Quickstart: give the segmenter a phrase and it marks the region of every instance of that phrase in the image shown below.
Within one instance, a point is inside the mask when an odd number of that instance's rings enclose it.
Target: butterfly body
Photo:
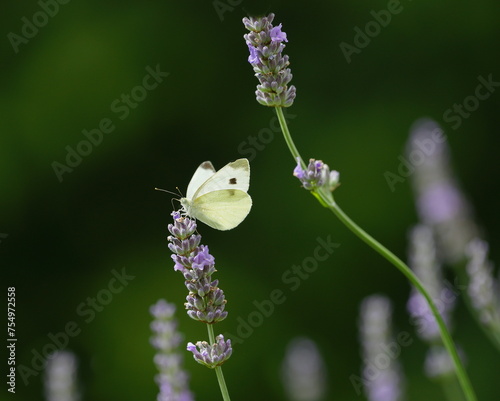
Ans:
[[[207,161],[200,165],[193,176],[188,186],[186,196],[180,200],[182,206],[186,214],[201,221],[213,228],[220,230],[229,230],[240,224],[248,214],[253,203],[247,192],[249,187],[250,171],[248,159],[239,159],[228,164],[218,171],[215,170],[211,162]]]

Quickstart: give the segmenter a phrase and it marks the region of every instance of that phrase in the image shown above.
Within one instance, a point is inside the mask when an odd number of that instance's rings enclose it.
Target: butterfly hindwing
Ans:
[[[199,197],[194,200],[191,206],[192,213],[195,217],[211,227],[220,230],[228,230],[233,228],[240,224],[246,217],[251,209],[252,203],[251,197],[244,191],[236,189],[225,189],[210,192]]]

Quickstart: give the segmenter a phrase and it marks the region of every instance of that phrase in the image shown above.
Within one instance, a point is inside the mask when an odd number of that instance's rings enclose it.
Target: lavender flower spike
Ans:
[[[195,221],[187,217],[181,217],[180,212],[172,212],[174,224],[169,224],[168,229],[172,235],[168,236],[169,248],[173,253],[172,258],[175,263],[174,270],[181,272],[185,279],[185,285],[189,291],[185,305],[188,314],[192,319],[211,324],[224,320],[228,313],[224,310],[226,302],[223,291],[218,286],[218,280],[211,281],[211,277],[215,270],[215,259],[209,252],[208,246],[200,245],[201,236],[195,233],[197,225]]]
[[[438,260],[432,229],[425,225],[418,225],[411,230],[410,238],[409,266],[421,280],[439,309],[446,325],[450,327],[451,316],[457,297],[451,289],[443,285],[441,266]],[[431,346],[427,353],[425,363],[425,373],[432,378],[442,378],[451,374],[456,370],[448,353],[442,344],[437,323],[426,301],[419,291],[413,288],[407,304],[407,308],[417,327],[417,334]],[[462,360],[466,359],[462,353]]]
[[[454,307],[456,299],[456,295],[448,288],[442,285],[443,281],[440,262],[438,262],[432,229],[425,225],[418,225],[411,230],[410,235],[410,242],[409,259],[408,263],[410,267],[428,290],[430,295],[441,310],[442,317],[449,327],[451,313]],[[440,337],[439,328],[435,319],[426,301],[419,291],[413,288],[410,295],[407,305],[408,311],[417,326],[418,335],[423,339],[431,343],[440,342]]]
[[[454,264],[465,259],[464,251],[468,242],[477,236],[478,229],[474,221],[472,207],[461,189],[452,168],[450,152],[446,136],[435,121],[427,119],[420,119],[413,124],[407,146],[407,158],[410,162],[407,173],[411,176],[416,199],[417,211],[422,222],[431,227],[436,234],[437,243],[446,262]]]
[[[296,95],[296,90],[293,85],[288,88],[287,84],[291,81],[292,77],[290,69],[288,68],[289,62],[288,56],[281,54],[286,45],[282,42],[287,42],[287,35],[281,30],[282,24],[275,26],[271,25],[275,15],[271,13],[267,17],[257,18],[243,18],[243,22],[246,28],[250,33],[244,35],[250,54],[248,60],[252,66],[260,83],[257,87],[256,96],[257,101],[263,105],[271,107],[287,107],[291,106]]]
[[[493,272],[493,263],[488,258],[488,243],[479,239],[475,239],[467,246],[466,253],[468,260],[466,269],[470,279],[468,287],[468,293],[474,307],[477,311],[480,317],[481,323],[495,330],[500,334],[500,302],[499,283],[494,279]]]
[[[74,354],[68,351],[55,351],[48,359],[45,369],[45,396],[47,401],[77,401],[81,399],[81,395],[77,388],[77,360]]]
[[[440,379],[454,375],[455,369],[454,365],[445,347],[441,345],[431,345],[431,347],[428,351],[426,355],[424,369],[427,376],[434,379],[436,378]],[[462,362],[466,362],[465,355],[459,347],[458,352],[460,358]]]
[[[320,160],[310,159],[308,167],[305,171],[301,165],[300,159],[297,159],[297,165],[294,171],[293,175],[301,181],[303,187],[308,190],[315,190],[321,188],[325,189],[326,192],[332,192],[335,188],[339,186],[339,173],[336,171],[330,171],[329,166]]]
[[[232,353],[231,340],[229,339],[225,341],[223,335],[218,335],[216,338],[216,344],[211,345],[204,341],[198,341],[195,346],[193,343],[189,342],[187,346],[187,350],[193,353],[194,359],[199,363],[209,368],[214,368],[221,365],[228,360]]]
[[[193,397],[188,388],[188,376],[182,369],[182,357],[178,350],[182,337],[177,330],[177,323],[174,317],[175,309],[175,305],[167,303],[164,299],[160,299],[155,305],[151,306],[150,311],[155,320],[150,324],[154,335],[150,340],[152,345],[157,351],[154,360],[159,372],[154,378],[159,387],[160,391],[157,397],[157,401],[192,401]]]
[[[282,376],[284,386],[290,401],[317,401],[325,399],[327,388],[327,374],[324,362],[319,349],[315,342],[307,338],[295,338],[288,344],[285,357],[282,366]]]
[[[381,295],[373,295],[364,299],[361,305],[360,312],[360,337],[362,344],[364,366],[362,374],[365,393],[369,401],[401,401],[403,398],[403,378],[400,365],[396,359],[397,355],[387,353],[387,345],[393,342],[391,322],[392,306],[388,298]],[[355,384],[352,375],[350,380]],[[386,360],[383,364],[379,361]]]

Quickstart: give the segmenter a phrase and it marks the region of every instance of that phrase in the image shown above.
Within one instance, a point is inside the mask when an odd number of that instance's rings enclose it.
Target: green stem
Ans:
[[[476,401],[477,399],[467,374],[459,358],[455,345],[443,320],[437,309],[436,305],[418,278],[405,263],[371,236],[362,229],[347,216],[334,201],[331,193],[320,190],[312,193],[320,202],[324,206],[330,209],[342,223],[363,241],[390,262],[403,273],[414,286],[425,298],[438,324],[443,343],[452,359],[455,366],[456,374],[467,401]],[[281,108],[276,108],[277,115],[287,144],[294,158],[301,157],[294,144]],[[300,159],[301,164],[305,167],[304,160]]]
[[[449,332],[434,302],[425,288],[422,283],[409,267],[400,259],[362,229],[345,214],[335,202],[329,204],[330,210],[356,235],[395,266],[402,272],[413,285],[425,298],[438,324],[443,343],[451,357],[455,366],[457,376],[467,400],[472,401],[476,399],[472,386],[458,355],[455,345]]]
[[[447,376],[437,379],[440,383],[443,391],[448,401],[460,401],[464,400],[464,396],[460,389],[459,383],[457,381],[455,376]]]
[[[224,401],[230,401],[230,397],[229,394],[222,370],[223,369],[219,366],[218,365],[215,369],[216,374],[221,391],[222,395]],[[211,324],[207,324],[207,327],[209,339],[209,343],[211,344],[215,344],[215,338],[214,334],[213,327]]]
[[[303,168],[307,168],[299,153],[294,143],[289,130],[281,107],[277,107],[275,108],[278,118],[285,140],[290,151],[296,163],[298,158],[301,163]]]

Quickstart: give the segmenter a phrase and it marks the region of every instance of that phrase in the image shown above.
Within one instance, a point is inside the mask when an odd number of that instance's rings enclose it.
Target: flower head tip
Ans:
[[[256,96],[257,101],[263,105],[273,107],[288,107],[292,105],[296,94],[296,90],[294,86],[287,87],[292,78],[291,70],[288,68],[289,60],[287,55],[281,55],[285,45],[283,42],[288,42],[286,33],[282,31],[282,24],[275,26],[271,25],[275,15],[271,13],[267,17],[255,18],[251,17],[242,19],[246,29],[251,32],[244,35],[249,51],[248,62],[251,64],[260,83],[257,87]]]
[[[330,171],[329,166],[320,160],[310,159],[307,169],[303,169],[299,158],[297,158],[297,165],[294,170],[293,175],[301,181],[303,187],[308,190],[315,190],[319,188],[323,188],[330,192],[340,185],[339,182],[339,171]]]

